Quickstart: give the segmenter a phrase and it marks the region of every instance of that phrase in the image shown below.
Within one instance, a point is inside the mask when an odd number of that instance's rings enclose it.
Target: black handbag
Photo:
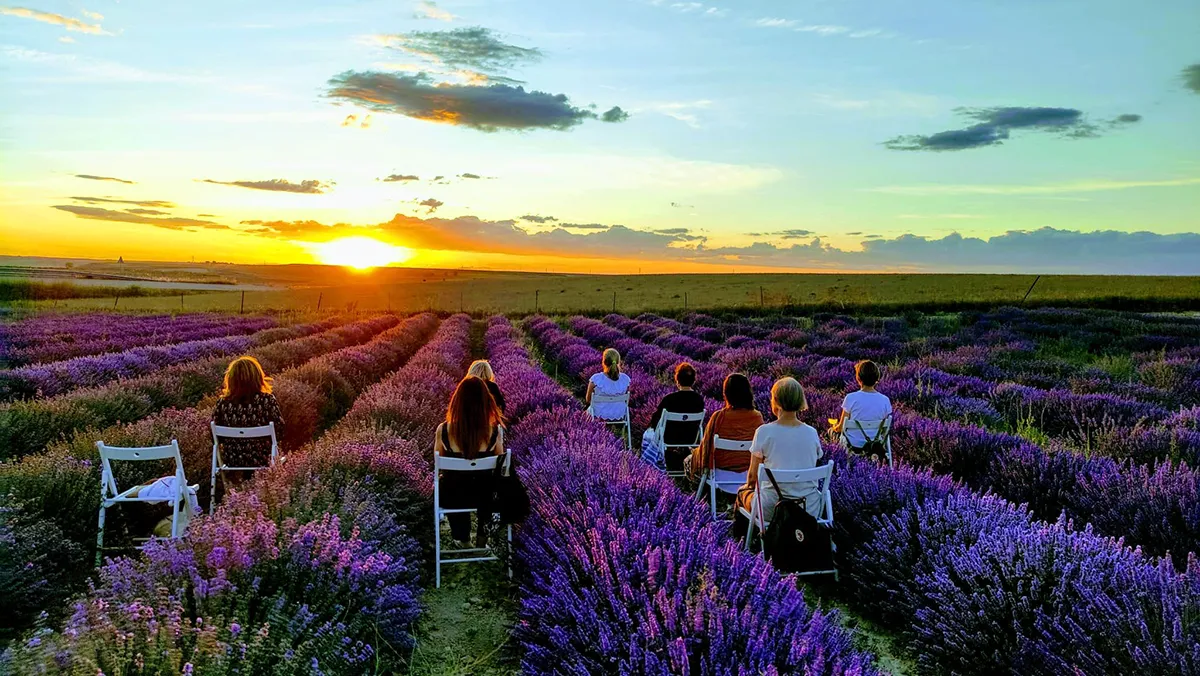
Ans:
[[[492,502],[493,513],[499,514],[501,524],[506,525],[518,523],[524,520],[530,512],[530,502],[528,493],[515,469],[515,465],[509,453],[509,472],[504,474],[504,462],[498,462],[494,471],[494,494]]]

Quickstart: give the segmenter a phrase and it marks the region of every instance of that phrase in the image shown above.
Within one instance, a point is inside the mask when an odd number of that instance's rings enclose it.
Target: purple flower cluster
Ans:
[[[14,366],[64,360],[76,357],[122,351],[145,345],[158,345],[251,333],[276,325],[275,318],[263,316],[242,316],[202,313],[134,316],[109,313],[88,314],[55,314],[43,315],[0,326],[0,360]]]
[[[741,551],[736,542],[725,537],[725,525],[712,521],[703,505],[679,493],[671,482],[625,453],[615,438],[585,416],[567,392],[532,364],[507,319],[494,317],[485,338],[491,362],[506,393],[513,422],[509,447],[517,454],[519,470],[529,489],[534,512],[519,531],[517,558],[527,570],[522,579],[522,611],[517,633],[525,649],[523,667],[530,673],[710,674],[741,673],[876,674],[871,658],[852,647],[849,634],[838,626],[836,615],[812,612],[791,579],[779,575],[764,561]]]

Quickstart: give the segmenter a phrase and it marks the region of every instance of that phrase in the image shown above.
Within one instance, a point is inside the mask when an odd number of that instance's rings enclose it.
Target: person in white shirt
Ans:
[[[855,377],[860,387],[859,391],[850,393],[845,397],[840,417],[831,429],[836,434],[840,435],[844,445],[854,448],[862,448],[868,440],[866,430],[860,428],[854,421],[884,421],[892,412],[892,407],[889,397],[875,390],[875,386],[882,376],[878,365],[868,359],[855,363]],[[869,434],[874,434],[876,429],[872,428]]]
[[[602,354],[602,371],[590,377],[585,396],[589,411],[593,417],[604,420],[621,420],[626,416],[627,407],[626,403],[612,402],[592,403],[593,395],[597,394],[609,396],[628,394],[631,378],[626,374],[621,372],[621,355],[616,349],[608,348]]]
[[[737,505],[754,513],[755,492],[760,464],[772,469],[798,470],[814,468],[824,455],[819,436],[815,429],[799,420],[798,414],[808,408],[805,393],[800,383],[789,376],[775,382],[771,391],[771,407],[776,420],[757,428],[751,446],[751,459],[746,483],[738,490]],[[780,482],[780,489],[790,498],[805,498],[805,509],[815,517],[819,517],[823,508],[821,494],[815,481]],[[761,491],[764,518],[769,524],[779,497],[771,485],[764,485]]]

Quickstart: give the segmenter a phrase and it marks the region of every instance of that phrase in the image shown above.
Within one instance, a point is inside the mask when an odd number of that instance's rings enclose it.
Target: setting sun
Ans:
[[[311,250],[322,263],[349,267],[360,270],[405,262],[412,258],[414,253],[411,249],[382,242],[373,238],[357,236],[339,239],[312,245]]]

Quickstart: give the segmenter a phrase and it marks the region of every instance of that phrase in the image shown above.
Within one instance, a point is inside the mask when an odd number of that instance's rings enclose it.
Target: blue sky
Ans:
[[[604,271],[724,269],[1200,272],[1200,71],[1199,4],[1178,0],[1153,3],[1000,0],[904,3],[888,0],[746,1],[737,3],[618,0],[602,3],[567,2],[169,3],[42,1],[0,8],[0,146],[6,159],[0,167],[0,250],[23,254],[305,262],[320,254],[320,242],[365,235],[413,251],[412,264]]]

